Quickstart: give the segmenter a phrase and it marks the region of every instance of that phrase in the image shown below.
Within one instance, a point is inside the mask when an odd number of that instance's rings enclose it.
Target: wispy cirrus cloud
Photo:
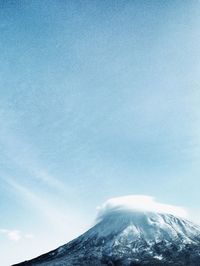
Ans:
[[[19,183],[12,178],[7,176],[5,177],[1,176],[0,178],[7,186],[10,189],[20,197],[24,201],[28,203],[31,209],[36,211],[41,219],[43,219],[54,228],[56,228],[57,232],[61,232],[61,233],[65,232],[68,237],[68,239],[72,239],[77,233],[77,227],[82,228],[84,231],[85,227],[84,221],[80,222],[80,218],[76,211],[68,206],[62,206],[62,204],[57,205],[55,202],[46,195],[38,192],[33,191],[33,189],[25,186]]]
[[[36,193],[31,189],[15,181],[13,178],[6,176],[5,178],[1,177],[1,181],[2,180],[11,188],[22,198],[30,203],[32,207],[33,207],[49,220],[48,221],[59,227],[62,226],[63,228],[64,224],[63,221],[66,219],[65,215],[60,212],[55,206],[55,208],[46,200],[44,195],[42,196]]]
[[[2,108],[0,108],[0,119],[1,123],[0,130],[0,143],[2,152],[9,161],[18,168],[23,170],[27,173],[30,178],[37,180],[44,183],[46,185],[55,189],[62,190],[66,191],[67,187],[63,183],[62,181],[50,174],[46,167],[41,164],[37,158],[35,150],[33,146],[27,141],[25,136],[21,133],[21,124],[18,118],[17,114]]]

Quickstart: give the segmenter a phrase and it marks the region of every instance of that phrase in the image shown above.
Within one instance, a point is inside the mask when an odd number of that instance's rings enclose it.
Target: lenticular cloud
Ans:
[[[102,219],[106,216],[116,211],[136,211],[153,212],[171,214],[177,216],[186,218],[187,217],[187,213],[185,209],[181,207],[165,204],[157,202],[154,197],[143,195],[131,195],[127,196],[112,198],[106,201],[102,206],[98,207],[98,214],[97,219]]]

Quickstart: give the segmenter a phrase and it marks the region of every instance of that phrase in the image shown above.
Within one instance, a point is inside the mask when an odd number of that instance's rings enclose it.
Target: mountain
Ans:
[[[152,266],[160,265],[171,266],[200,266],[200,227],[185,219],[177,217],[171,214],[165,214],[154,212],[120,210],[112,212],[105,216],[92,228],[82,235],[68,243],[48,253],[31,260],[17,264],[19,266],[80,266],[94,266],[107,265],[112,266],[116,265],[133,266],[141,266],[145,265]]]

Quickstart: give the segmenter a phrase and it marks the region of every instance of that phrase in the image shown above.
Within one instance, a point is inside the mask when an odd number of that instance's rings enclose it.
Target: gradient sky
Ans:
[[[161,202],[185,207],[191,214],[193,220],[200,221],[199,192],[200,178],[200,1],[192,0],[144,1],[140,0],[124,1],[96,1],[32,0],[7,1],[0,0],[0,215],[0,258],[2,266],[7,266],[35,256],[58,246],[78,235],[92,225],[96,215],[96,207],[109,198],[132,194],[151,195]]]

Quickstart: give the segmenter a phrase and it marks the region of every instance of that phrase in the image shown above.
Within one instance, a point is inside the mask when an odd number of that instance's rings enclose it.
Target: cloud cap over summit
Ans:
[[[126,211],[133,211],[150,212],[154,212],[167,214],[171,214],[176,216],[185,218],[189,216],[187,212],[183,207],[166,204],[157,202],[155,198],[151,196],[143,195],[126,195],[128,196],[117,197],[109,199],[107,201],[97,208],[98,211],[97,220],[101,220],[105,217],[113,213],[113,212]]]

